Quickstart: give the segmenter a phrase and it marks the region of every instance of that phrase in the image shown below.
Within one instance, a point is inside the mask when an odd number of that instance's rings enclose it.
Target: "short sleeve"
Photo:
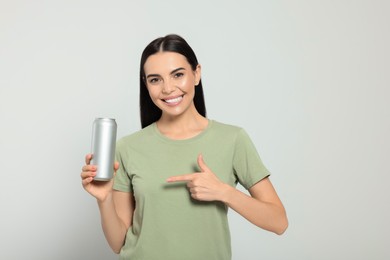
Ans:
[[[126,169],[126,165],[121,152],[119,148],[118,150],[117,148],[115,156],[115,160],[119,162],[119,168],[116,173],[114,180],[114,182],[113,189],[125,192],[132,192],[132,188],[131,179]]]
[[[233,164],[234,172],[239,183],[247,189],[251,188],[255,184],[261,180],[269,176],[271,174],[264,165],[253,143],[247,133],[241,128],[236,140],[233,160]]]

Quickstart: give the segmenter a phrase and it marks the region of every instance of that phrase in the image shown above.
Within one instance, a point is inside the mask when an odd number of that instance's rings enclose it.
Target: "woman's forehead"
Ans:
[[[187,60],[186,57],[178,53],[174,52],[169,52],[165,51],[163,52],[158,52],[148,57],[144,65],[144,69],[146,73],[158,73],[169,72],[180,67],[186,68],[190,67],[190,65]]]

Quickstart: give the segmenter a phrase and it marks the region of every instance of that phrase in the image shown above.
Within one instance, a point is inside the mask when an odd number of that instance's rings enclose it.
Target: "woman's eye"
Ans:
[[[183,76],[185,74],[180,72],[175,74],[175,78],[179,78]]]
[[[159,79],[157,78],[153,78],[149,79],[149,81],[150,84],[155,84],[159,82]]]

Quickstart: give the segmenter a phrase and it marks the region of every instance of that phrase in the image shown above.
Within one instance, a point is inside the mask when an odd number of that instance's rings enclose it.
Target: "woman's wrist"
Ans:
[[[112,191],[109,192],[104,196],[100,198],[97,197],[96,199],[99,206],[105,206],[103,205],[111,203],[113,198],[112,197]]]
[[[228,205],[230,200],[236,189],[233,187],[225,183],[224,182],[221,194],[221,199],[219,200]]]

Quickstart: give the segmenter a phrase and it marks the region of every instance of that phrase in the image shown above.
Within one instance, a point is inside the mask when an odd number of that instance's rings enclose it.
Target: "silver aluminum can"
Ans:
[[[117,125],[115,119],[107,118],[96,118],[93,123],[92,138],[91,150],[92,156],[91,164],[97,166],[97,171],[94,180],[101,181],[108,181],[113,178],[116,143]]]

